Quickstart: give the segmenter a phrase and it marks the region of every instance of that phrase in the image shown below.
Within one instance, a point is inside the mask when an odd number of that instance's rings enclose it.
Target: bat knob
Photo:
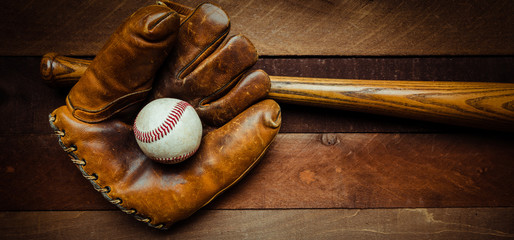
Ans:
[[[62,56],[56,53],[51,52],[44,55],[41,60],[40,65],[40,74],[45,83],[49,86],[55,88],[70,87],[74,85],[80,78],[80,77],[85,71],[90,63],[90,61],[86,60],[70,58]]]
[[[55,57],[59,54],[51,52],[53,53],[48,53],[43,56],[40,63],[40,72],[41,76],[45,82],[47,84],[51,86],[54,84],[55,80],[53,73],[53,72],[55,61],[54,62]]]

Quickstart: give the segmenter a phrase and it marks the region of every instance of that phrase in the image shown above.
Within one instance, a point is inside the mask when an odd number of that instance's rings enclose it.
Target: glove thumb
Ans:
[[[76,85],[71,90],[66,99],[67,106],[74,117],[84,122],[91,123],[99,122],[108,119],[115,114],[145,99],[152,86],[154,75],[168,55],[176,39],[180,23],[180,17],[175,11],[166,6],[160,5],[152,5],[140,9],[133,14],[117,29],[97,55]]]

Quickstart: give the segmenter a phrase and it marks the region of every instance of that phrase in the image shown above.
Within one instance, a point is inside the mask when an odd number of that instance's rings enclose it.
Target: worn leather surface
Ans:
[[[233,117],[258,99],[265,97],[268,93],[270,86],[268,75],[261,70],[245,71],[256,63],[258,56],[253,44],[245,37],[241,35],[233,36],[223,43],[230,30],[229,16],[220,8],[211,4],[202,4],[193,11],[180,26],[177,43],[170,56],[156,76],[155,88],[151,95],[152,99],[168,96],[173,96],[188,101],[193,105],[204,122],[215,125],[220,125]],[[241,97],[243,91],[248,97]]]
[[[89,69],[69,93],[66,105],[55,110],[50,117],[51,124],[59,138],[59,142],[85,177],[90,180],[96,190],[125,212],[154,227],[167,228],[172,224],[191,215],[240,179],[258,162],[272,142],[279,130],[281,122],[280,107],[272,100],[261,100],[269,92],[269,77],[262,70],[248,71],[258,58],[255,49],[245,36],[236,36],[221,44],[229,31],[229,17],[218,7],[211,4],[202,4],[193,11],[186,7],[180,8],[168,3],[169,7],[177,9],[180,14],[165,6],[149,6],[137,11],[121,26],[93,61]],[[200,148],[193,157],[179,164],[165,165],[154,162],[145,156],[138,147],[134,136],[131,122],[144,102],[161,97],[172,97],[186,100],[198,111],[205,129]]]
[[[161,63],[165,60],[177,37],[179,22],[178,13],[164,6],[154,5],[139,10],[115,32],[101,50],[79,81],[71,90],[67,98],[67,104],[75,117],[87,122],[98,122],[108,118],[117,112],[145,99],[152,86],[153,78]]]

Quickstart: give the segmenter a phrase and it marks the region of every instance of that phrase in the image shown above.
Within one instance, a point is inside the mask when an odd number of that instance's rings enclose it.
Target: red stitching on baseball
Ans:
[[[195,154],[198,149],[195,149],[194,151],[178,156],[174,157],[164,158],[160,158],[150,157],[151,159],[162,162],[171,163],[177,163],[183,161],[188,158]]]
[[[167,135],[170,131],[174,129],[175,126],[181,117],[187,107],[191,105],[184,101],[179,101],[170,112],[162,124],[155,128],[149,131],[140,131],[136,126],[137,120],[140,116],[136,117],[134,128],[134,132],[135,136],[139,141],[147,143],[153,142],[158,140],[162,138]]]

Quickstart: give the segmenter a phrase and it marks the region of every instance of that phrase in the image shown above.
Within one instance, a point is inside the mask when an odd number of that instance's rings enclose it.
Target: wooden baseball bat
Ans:
[[[283,102],[333,108],[393,116],[465,126],[504,131],[514,131],[514,83],[457,82],[365,80],[310,78],[275,76],[270,76],[271,83],[270,98]],[[55,53],[50,53],[43,56],[41,63],[41,74],[46,83],[52,86],[71,86],[77,81],[87,68],[91,61],[61,56]]]

